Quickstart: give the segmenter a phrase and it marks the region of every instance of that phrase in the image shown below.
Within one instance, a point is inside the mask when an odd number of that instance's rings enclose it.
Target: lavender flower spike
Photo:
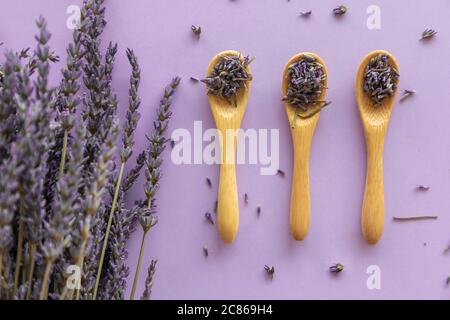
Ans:
[[[100,207],[103,201],[103,197],[113,164],[112,161],[115,150],[115,141],[117,137],[118,129],[118,125],[117,121],[113,121],[113,126],[110,130],[110,134],[107,141],[101,147],[101,154],[93,170],[93,180],[87,188],[86,193],[86,198],[84,204],[85,219],[81,226],[80,234],[81,236],[81,245],[78,252],[78,267],[83,271],[84,261],[88,241],[90,237],[91,221],[95,221]],[[80,296],[80,289],[77,292],[77,301]]]
[[[145,243],[146,238],[149,231],[157,222],[155,215],[155,195],[158,190],[161,176],[160,167],[162,163],[162,153],[166,146],[168,140],[165,135],[172,113],[170,109],[173,95],[181,80],[178,76],[172,80],[169,86],[165,89],[163,98],[158,109],[156,119],[153,124],[155,131],[151,137],[147,137],[149,144],[147,155],[145,175],[146,177],[146,184],[144,190],[147,199],[141,203],[144,203],[139,213],[139,221],[144,232],[142,238],[140,254],[137,265],[134,278],[133,286],[131,291],[130,300],[134,300],[134,297],[139,276]]]
[[[152,289],[153,285],[153,281],[154,275],[156,271],[157,260],[152,260],[148,269],[148,274],[145,283],[145,289],[141,298],[141,300],[150,300],[151,298]]]
[[[102,248],[93,294],[93,299],[96,299],[104,261],[113,217],[116,212],[117,203],[121,189],[122,178],[126,163],[132,155],[132,151],[134,144],[134,132],[137,126],[140,116],[138,109],[140,105],[140,98],[138,94],[141,73],[137,58],[132,50],[128,48],[127,52],[127,56],[132,67],[132,74],[130,78],[129,101],[129,105],[127,113],[127,119],[124,130],[123,139],[123,147],[120,153],[121,165],[119,170],[119,174],[116,180],[114,193],[112,196],[112,202]]]

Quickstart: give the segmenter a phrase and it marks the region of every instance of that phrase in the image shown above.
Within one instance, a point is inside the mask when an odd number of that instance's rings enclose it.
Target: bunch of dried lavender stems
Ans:
[[[0,299],[124,299],[129,269],[125,263],[128,253],[125,245],[139,221],[144,233],[143,244],[149,231],[156,223],[155,199],[161,176],[162,153],[168,140],[165,134],[171,114],[171,99],[180,81],[177,76],[166,89],[154,122],[154,133],[150,135],[148,147],[137,156],[135,165],[126,173],[125,167],[133,154],[135,130],[140,117],[139,110],[141,103],[138,93],[141,75],[137,58],[132,50],[127,50],[127,56],[132,68],[127,115],[123,130],[121,148],[117,150],[117,139],[121,132],[117,114],[119,103],[112,87],[112,75],[118,45],[109,44],[104,55],[100,51],[101,35],[106,25],[104,0],[84,0],[79,28],[74,31],[72,40],[67,49],[67,59],[58,88],[50,88],[48,82],[51,63],[59,60],[49,49],[50,34],[42,17],[37,22],[38,32],[36,36],[37,46],[30,58],[27,50],[6,53],[0,81],[0,194]],[[144,166],[146,179],[145,198],[128,209],[125,204],[125,197],[137,180]],[[149,299],[157,262],[151,261],[142,299]],[[142,247],[131,295],[133,299],[143,258]],[[80,274],[81,278],[72,278],[74,274]]]

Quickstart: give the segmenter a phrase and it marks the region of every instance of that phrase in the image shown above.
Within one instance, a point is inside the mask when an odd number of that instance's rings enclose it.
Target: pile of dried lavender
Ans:
[[[305,54],[296,62],[290,65],[286,77],[289,82],[286,94],[282,99],[298,109],[298,117],[307,118],[313,115],[330,103],[319,99],[323,92],[326,88],[325,85],[327,77],[323,66],[319,63],[315,57]]]
[[[122,136],[122,148],[117,150],[117,139],[121,131],[117,114],[119,104],[111,84],[117,46],[110,43],[104,55],[100,49],[101,41],[100,37],[106,25],[104,0],[84,0],[80,28],[73,33],[73,38],[67,49],[67,63],[63,69],[60,85],[56,88],[49,88],[48,81],[51,63],[59,59],[49,48],[50,34],[42,17],[37,21],[37,46],[30,58],[26,51],[7,53],[2,65],[2,78],[0,84],[0,188],[0,299],[123,299],[129,270],[125,263],[127,256],[126,244],[138,219],[146,232],[156,223],[155,198],[161,176],[160,167],[162,160],[161,155],[167,142],[165,134],[171,114],[171,98],[180,80],[176,77],[165,91],[154,122],[154,131],[148,147],[137,156],[135,166],[125,173],[125,165],[132,156],[134,144],[134,135],[140,116],[138,111],[141,103],[138,93],[141,73],[136,55],[132,50],[126,51],[131,68],[128,110]],[[125,196],[137,180],[144,165],[146,169],[145,199],[126,209]],[[156,263],[151,262],[143,298],[149,299]],[[74,279],[73,275],[79,273],[81,278]]]
[[[380,104],[385,98],[393,96],[397,86],[399,76],[400,76],[398,71],[389,64],[389,56],[385,54],[380,54],[372,58],[366,67],[364,77],[364,90],[376,104]]]
[[[222,97],[226,99],[231,103],[237,92],[240,88],[246,85],[245,83],[252,80],[252,75],[247,70],[247,68],[254,59],[250,59],[249,56],[244,57],[236,55],[231,56],[223,56],[213,69],[208,77],[201,80],[208,87],[208,94],[210,94]]]

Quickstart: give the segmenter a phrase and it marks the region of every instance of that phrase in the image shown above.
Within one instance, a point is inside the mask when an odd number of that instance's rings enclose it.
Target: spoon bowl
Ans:
[[[250,86],[250,81],[247,81],[237,92],[233,103],[222,97],[209,94],[208,99],[215,123],[220,136],[221,164],[219,180],[217,214],[217,222],[220,235],[224,242],[229,243],[233,242],[238,231],[239,217],[239,211],[235,161],[236,163],[237,132],[240,128],[247,104]],[[211,61],[206,72],[208,76],[221,59],[226,56],[242,56],[239,52],[232,50],[227,50],[216,55]],[[247,66],[247,72],[251,72]]]
[[[389,64],[398,71],[399,69],[398,64],[393,55],[386,51],[382,50],[377,50],[366,55],[360,64],[356,78],[356,98],[360,116],[363,126],[366,144],[367,158],[367,166],[365,192],[363,201],[361,222],[363,235],[369,244],[376,244],[382,236],[384,225],[384,198],[383,167],[382,163],[385,137],[392,110],[396,99],[397,89],[391,97],[387,97],[379,103],[374,102],[368,94],[364,90],[364,76],[366,67],[371,59],[381,54],[386,54],[389,58]]]
[[[291,126],[291,131],[294,153],[294,162],[291,192],[290,219],[290,230],[295,240],[300,241],[305,239],[309,230],[311,212],[310,203],[309,172],[309,160],[312,140],[320,115],[320,110],[313,115],[307,118],[302,118],[297,115],[296,107],[285,101],[284,104],[287,116]],[[282,93],[285,97],[289,84],[289,80],[288,70],[290,66],[298,61],[305,55],[315,57],[318,62],[323,66],[323,71],[326,76],[327,70],[324,62],[318,55],[308,52],[303,52],[295,55],[289,60],[283,72],[282,87]],[[325,100],[327,82],[327,78],[324,81],[324,88],[318,100]]]

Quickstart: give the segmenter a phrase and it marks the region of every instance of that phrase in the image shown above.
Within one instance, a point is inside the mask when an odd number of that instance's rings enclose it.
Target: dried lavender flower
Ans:
[[[12,261],[8,258],[10,255],[10,251],[14,241],[13,225],[15,213],[17,209],[17,201],[19,198],[17,176],[20,175],[23,168],[17,166],[14,159],[10,158],[3,164],[0,167],[2,174],[0,177],[0,299],[5,299],[7,295],[2,288],[14,287],[12,277],[9,271],[12,270]]]
[[[432,29],[427,29],[425,30],[424,30],[421,36],[420,40],[424,40],[433,38],[437,33],[438,32]]]
[[[417,187],[416,187],[418,191],[428,191],[432,188],[430,186],[422,185],[417,185]]]
[[[135,222],[138,211],[137,210],[137,206],[129,210],[124,208],[124,199],[120,198],[113,218],[108,245],[107,255],[108,259],[105,260],[105,265],[104,269],[98,290],[98,298],[105,300],[123,300],[125,297],[125,293],[127,281],[130,270],[126,263],[128,256],[126,245],[130,235],[135,229]]]
[[[389,61],[389,56],[385,54],[379,54],[371,59],[366,67],[364,75],[364,90],[376,104],[380,104],[384,99],[393,96],[397,87],[398,79],[400,75],[396,69],[392,67]]]
[[[130,77],[129,102],[124,132],[122,140],[123,142],[123,148],[121,152],[120,157],[123,164],[128,161],[132,154],[132,150],[135,144],[134,139],[134,133],[136,129],[138,122],[140,118],[140,114],[138,111],[141,101],[138,92],[140,83],[141,75],[140,67],[138,63],[137,58],[132,49],[127,49],[127,56],[130,64],[132,68],[132,73]]]
[[[35,253],[37,246],[41,244],[44,234],[45,211],[44,184],[47,168],[48,153],[54,142],[54,133],[50,126],[53,116],[49,106],[53,90],[48,88],[49,64],[49,49],[48,45],[51,35],[47,30],[45,21],[41,16],[36,23],[40,32],[36,35],[37,47],[35,51],[37,76],[34,82],[34,96],[30,95],[32,88],[28,77],[29,73],[27,67],[22,67],[19,76],[20,90],[22,94],[18,100],[21,106],[19,114],[21,127],[14,147],[16,151],[12,156],[18,164],[28,169],[18,178],[20,192],[19,209],[19,225],[14,286],[14,292],[18,287],[20,270],[22,263],[23,242],[28,242],[32,252]],[[50,273],[46,270],[42,279],[43,283],[47,282]],[[34,268],[35,255],[31,259],[30,271]]]
[[[145,172],[146,178],[146,184],[145,188],[146,202],[149,212],[145,212],[145,215],[141,217],[140,222],[145,232],[151,229],[152,219],[148,219],[148,214],[152,215],[154,212],[155,206],[154,202],[156,193],[159,188],[159,183],[161,176],[160,167],[162,163],[162,153],[166,146],[167,139],[165,135],[168,125],[172,113],[170,109],[173,95],[180,82],[180,78],[176,77],[172,81],[170,85],[165,89],[163,99],[161,100],[159,108],[157,112],[157,120],[154,121],[154,129],[155,131],[151,137],[147,136],[149,143],[149,147],[147,151],[146,168]],[[151,222],[150,225],[146,222]]]
[[[339,15],[344,15],[347,11],[347,7],[344,5],[339,5],[339,6],[333,9],[333,14],[336,15],[341,16]]]
[[[80,99],[76,96],[80,89],[81,68],[83,55],[82,38],[83,34],[75,30],[73,34],[73,39],[67,49],[67,59],[66,66],[62,72],[63,77],[58,90],[55,104],[58,112],[58,116],[63,132],[62,137],[57,137],[57,143],[62,145],[59,167],[59,176],[62,176],[65,166],[67,150],[67,146],[69,138],[69,131],[73,128],[76,109],[80,102]]]
[[[324,107],[331,103],[319,99],[326,87],[326,81],[327,77],[323,65],[318,62],[315,56],[305,54],[300,59],[289,66],[286,77],[289,82],[286,94],[282,99],[282,101],[286,101],[296,109],[295,117],[308,118],[320,111]],[[292,126],[295,122],[295,119],[292,120]]]
[[[76,129],[75,136],[69,154],[69,159],[66,171],[57,183],[57,191],[53,208],[53,215],[50,220],[45,226],[46,238],[43,248],[43,255],[48,260],[54,261],[60,257],[67,242],[70,241],[72,226],[71,224],[75,218],[75,216],[81,207],[78,196],[78,191],[80,187],[81,171],[85,161],[84,154],[84,150],[85,136],[86,132],[84,126],[80,126]]]
[[[299,13],[299,16],[302,17],[307,17],[311,16],[312,12],[313,11],[309,10],[307,11],[303,11]]]
[[[250,59],[249,56],[243,57],[240,55],[232,55],[230,56],[223,56],[215,66],[211,72],[206,78],[201,80],[202,82],[206,84],[208,90],[208,94],[219,96],[225,98],[230,104],[240,88],[244,87],[246,82],[252,80],[252,76],[248,71],[248,66],[254,59]]]
[[[86,252],[86,248],[91,236],[91,221],[95,226],[98,222],[99,211],[103,202],[103,196],[106,190],[108,179],[111,173],[112,163],[113,156],[116,148],[115,143],[118,133],[118,122],[115,118],[107,140],[100,148],[100,154],[96,163],[92,171],[93,175],[89,186],[86,186],[85,195],[83,206],[85,216],[81,226],[81,245],[78,252],[78,267],[83,270],[87,267],[89,271],[96,270],[97,264],[84,266],[84,259]],[[83,287],[83,293],[90,295],[95,283],[95,278],[88,274],[84,275],[85,283]],[[91,261],[98,261],[97,256],[100,246],[102,236],[98,234],[92,240],[96,241],[97,250],[93,251],[95,258],[91,258]],[[81,290],[77,290],[77,296],[78,298]],[[89,285],[85,285],[87,280],[90,280]],[[105,231],[101,230],[102,234]]]
[[[146,162],[147,157],[147,153],[144,149],[136,158],[136,162],[134,167],[128,171],[121,186],[122,190],[122,193],[125,193],[129,191],[135,183],[139,176],[142,169]]]
[[[143,203],[147,205],[141,208],[139,215],[139,221],[143,231],[143,235],[141,245],[141,253],[145,243],[146,237],[149,231],[157,222],[155,215],[156,212],[155,197],[157,190],[158,192],[161,175],[160,167],[162,163],[162,153],[165,149],[168,140],[165,135],[167,130],[168,124],[172,114],[170,109],[172,101],[172,97],[181,80],[178,76],[171,81],[170,85],[166,87],[165,91],[157,112],[157,117],[153,124],[155,132],[151,136],[147,138],[149,142],[149,146],[147,151],[146,168],[145,172],[146,182],[144,190],[146,198]],[[133,285],[130,296],[130,300],[134,299],[137,283],[139,278],[140,268],[142,260],[142,255],[140,255],[138,261],[134,277]]]
[[[208,222],[212,225],[214,225],[214,221],[210,212],[206,212],[205,214],[205,218],[207,222]]]
[[[199,38],[200,38],[200,37],[202,30],[200,26],[192,25],[191,28],[191,32],[192,30],[193,34]]]
[[[415,94],[416,92],[416,90],[411,90],[405,89],[404,92],[400,98],[400,102],[401,102],[411,96]]]
[[[156,270],[157,260],[152,260],[148,269],[148,274],[145,283],[145,289],[141,298],[141,300],[150,300],[151,298],[152,289],[153,285],[153,280]]]
[[[128,48],[127,55],[129,62],[132,67],[132,73],[130,78],[129,103],[124,131],[122,140],[123,142],[123,147],[120,153],[121,166],[120,167],[118,176],[115,183],[115,189],[112,195],[112,203],[111,205],[100,257],[96,280],[93,292],[93,299],[96,299],[99,284],[102,272],[110,231],[114,216],[121,188],[122,178],[126,163],[132,155],[133,149],[135,143],[134,139],[134,135],[140,116],[138,109],[140,105],[140,98],[138,95],[138,91],[140,83],[140,77],[141,73],[137,58],[132,50]],[[110,55],[113,60],[115,53]]]
[[[0,164],[6,159],[10,157],[10,151],[11,143],[16,139],[17,123],[16,124],[17,119],[16,115],[18,107],[17,106],[17,100],[15,96],[19,80],[19,76],[17,70],[22,68],[19,60],[16,54],[9,52],[6,55],[6,61],[2,68],[2,83],[0,87]],[[30,94],[28,91],[26,94]]]
[[[156,224],[154,197],[159,185],[162,147],[167,141],[164,134],[169,116],[171,90],[166,91],[157,120],[155,124],[156,135],[149,139],[151,146],[137,157],[135,166],[128,172],[118,192],[116,209],[112,205],[107,190],[114,190],[113,185],[120,180],[113,160],[118,132],[117,109],[118,101],[111,84],[117,45],[110,43],[103,56],[100,50],[102,33],[106,24],[104,0],[84,0],[79,29],[73,33],[73,40],[67,48],[67,59],[59,85],[55,90],[49,86],[50,63],[58,61],[59,57],[50,50],[48,44],[50,37],[43,17],[38,20],[37,48],[32,54],[28,48],[16,53],[9,52],[0,67],[0,168],[3,173],[0,180],[0,299],[74,299],[93,299],[102,242],[105,238],[108,218],[112,218],[110,237],[107,242],[106,260],[101,278],[99,296],[103,299],[123,299],[129,270],[125,263],[127,255],[126,242],[135,228],[135,221],[139,217],[143,226],[150,228]],[[124,149],[120,154],[122,163],[131,158],[134,141],[133,134],[139,117],[136,110],[140,102],[137,92],[140,70],[133,66],[128,114],[123,140]],[[147,201],[129,209],[125,208],[124,195],[136,181],[143,166],[150,172],[146,190]],[[82,289],[74,292],[66,288],[67,267],[76,263],[82,270]],[[79,80],[81,76],[86,92],[81,100]],[[152,280],[147,280],[145,296],[150,296]],[[128,56],[132,65],[137,63],[132,52],[128,51]],[[148,192],[153,193],[150,201]]]
[[[18,174],[20,174],[23,168],[17,166],[14,159],[9,159],[5,164],[1,166],[2,172],[3,173],[0,177],[0,255],[6,254],[10,247],[13,241],[12,224],[17,205],[17,201],[19,198],[17,178]]]
[[[275,270],[274,266],[270,265],[266,265],[265,264],[264,269],[269,277],[272,279],[274,278]]]
[[[344,269],[344,265],[340,263],[338,263],[334,265],[329,268],[329,271],[332,273],[339,273],[343,271]]]

